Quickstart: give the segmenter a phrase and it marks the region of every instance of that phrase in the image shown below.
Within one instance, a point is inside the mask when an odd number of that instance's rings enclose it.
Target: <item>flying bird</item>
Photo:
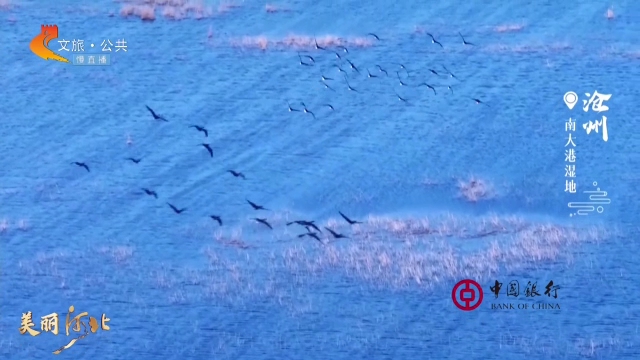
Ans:
[[[351,69],[355,70],[358,73],[360,73],[359,69],[348,59],[344,59],[349,63]]]
[[[244,174],[240,172],[237,172],[233,170],[228,170],[227,172],[231,173],[234,177],[239,177],[245,180],[246,180],[246,178]]]
[[[309,233],[306,233],[298,235],[298,238],[302,238],[306,236],[311,237],[315,239],[320,242],[320,243],[324,245],[324,244],[316,233],[312,232],[307,232]]]
[[[314,36],[315,49],[320,50],[326,50],[326,48],[319,46],[319,45],[316,38]]]
[[[326,104],[323,106],[325,106],[329,107],[333,112],[335,110],[333,106],[330,104]]]
[[[406,102],[408,102],[408,100],[402,97],[394,90],[394,92],[399,101]]]
[[[366,35],[373,36],[376,40],[380,41],[380,40],[379,36],[373,33],[369,33]]]
[[[312,56],[304,54],[300,54],[298,51],[298,55],[301,61],[303,56],[304,57],[305,57],[312,61],[314,63],[315,63],[315,59]]]
[[[335,79],[329,77],[325,77],[323,74],[321,77],[322,81],[333,80]]]
[[[337,59],[342,60],[342,59],[341,55],[337,52],[334,51],[334,55],[335,54]]]
[[[327,227],[324,228],[329,231],[334,238],[337,239],[343,238],[345,239],[349,238],[349,237],[342,234],[336,232]]]
[[[339,211],[339,213],[342,217],[346,221],[351,225],[358,224],[362,224],[362,222],[353,220],[346,216],[346,215]]]
[[[435,39],[435,38],[432,34],[428,33],[426,34],[431,37],[432,41],[432,43],[437,44],[443,48],[443,45]]]
[[[358,92],[358,91],[350,86],[347,76],[345,74],[345,77],[344,77],[348,87],[348,90],[356,92]]]
[[[300,57],[300,65],[307,66],[313,66],[313,64],[308,63],[304,62]]]
[[[342,68],[340,65],[336,64],[333,65],[338,68],[339,71],[346,75],[347,74],[345,70],[343,69]]]
[[[218,222],[221,227],[223,224],[221,217],[217,215],[210,215],[210,218],[213,220]]]
[[[460,32],[458,33],[462,40],[464,45],[474,46],[476,44],[471,43],[466,41],[462,34]]]
[[[367,70],[369,79],[370,78],[376,78],[379,76],[373,75],[371,74],[368,68]]]
[[[417,86],[425,86],[432,90],[434,93],[434,95],[437,95],[435,87],[426,83],[427,82],[424,82]]]
[[[176,214],[180,214],[186,210],[188,209],[186,208],[179,209],[170,203],[167,202],[167,204]]]
[[[300,110],[299,109],[295,109],[290,106],[292,105],[288,102],[287,101],[289,112],[300,112]]]
[[[444,70],[449,74],[451,78],[455,78],[457,80],[461,80],[458,78],[450,71],[443,65],[441,65]]]
[[[155,191],[145,188],[141,188],[147,195],[152,196],[157,199],[158,197],[157,193]]]
[[[203,146],[209,153],[211,158],[212,156],[213,158],[213,151],[210,145],[206,143],[202,143],[201,146]]]
[[[386,74],[386,76],[388,76],[388,72],[379,65],[376,65],[376,66],[380,72],[382,72]]]
[[[303,105],[303,112],[309,114],[311,114],[312,115],[315,120],[316,118],[316,117],[314,113],[307,109],[306,105],[302,102],[301,101],[301,105]]]
[[[297,224],[303,226],[312,228],[319,232],[322,232],[319,228],[315,223],[314,221],[301,220],[297,220],[288,223],[285,225],[289,226],[293,224]]]
[[[143,159],[137,159],[132,157],[129,157],[125,159],[128,160],[129,160],[136,164],[141,163],[139,162]]]
[[[252,218],[252,220],[254,220],[258,222],[263,224],[271,229],[273,229],[271,225],[268,223],[267,219],[263,218]]]
[[[399,81],[399,84],[402,86],[406,86],[408,85],[401,80],[398,70],[397,72],[396,70],[397,77]]]
[[[194,128],[198,131],[203,132],[205,135],[205,137],[208,137],[208,130],[205,128],[201,126],[197,125],[193,125],[188,127],[193,128]]]
[[[246,200],[248,204],[250,204],[253,209],[256,210],[269,210],[260,205],[258,205],[248,200]]]
[[[335,47],[338,48],[342,49],[345,53],[349,53],[348,49],[346,47],[339,45]]]
[[[145,106],[147,109],[152,115],[155,120],[159,120],[167,122],[169,121],[165,118],[156,114],[149,106],[145,105]]]
[[[438,72],[432,69],[428,69],[428,71],[437,76],[441,76]]]
[[[77,166],[82,167],[88,172],[90,172],[90,168],[83,162],[74,162],[70,163],[73,164]]]
[[[476,102],[476,104],[481,104],[486,106],[489,107],[487,104],[480,100],[476,98],[471,98],[472,100]]]
[[[325,88],[330,90],[335,91],[333,88],[323,81],[319,81],[324,85]]]

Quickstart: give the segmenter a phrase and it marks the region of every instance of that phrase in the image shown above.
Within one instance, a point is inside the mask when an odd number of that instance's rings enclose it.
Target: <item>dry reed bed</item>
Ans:
[[[352,238],[322,245],[314,240],[301,239],[292,244],[276,244],[229,248],[222,244],[257,244],[243,237],[241,231],[227,237],[216,233],[214,242],[203,250],[208,266],[203,269],[193,269],[168,265],[142,265],[145,260],[130,246],[105,246],[82,254],[63,252],[36,255],[34,261],[26,260],[18,263],[23,275],[49,277],[65,290],[73,280],[76,287],[91,286],[98,274],[115,271],[116,278],[125,279],[130,275],[135,278],[124,280],[140,291],[156,289],[165,293],[170,303],[181,303],[203,298],[234,302],[257,297],[268,298],[287,306],[294,306],[290,295],[295,289],[322,283],[322,278],[339,276],[357,286],[371,286],[388,290],[411,289],[425,291],[446,282],[462,278],[488,279],[502,271],[512,271],[535,268],[546,263],[571,260],[571,247],[581,243],[602,241],[610,235],[598,226],[580,229],[562,227],[552,224],[529,223],[519,218],[493,216],[473,221],[448,215],[438,219],[417,218],[408,220],[378,217],[370,217],[365,223],[353,229]],[[452,245],[450,237],[463,236],[479,249],[469,251]],[[81,281],[75,278],[79,268],[94,268],[92,277]],[[489,239],[481,235],[492,229],[499,229],[503,237]],[[108,261],[96,266],[96,254]],[[336,222],[331,220],[323,225],[336,226]]]

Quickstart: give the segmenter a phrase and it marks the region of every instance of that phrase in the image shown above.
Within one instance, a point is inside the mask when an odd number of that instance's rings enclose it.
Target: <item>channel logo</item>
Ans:
[[[41,33],[33,38],[30,44],[30,48],[33,53],[37,56],[45,60],[54,60],[62,62],[70,63],[69,60],[57,54],[49,49],[49,43],[53,40],[58,38],[58,25],[41,25]]]

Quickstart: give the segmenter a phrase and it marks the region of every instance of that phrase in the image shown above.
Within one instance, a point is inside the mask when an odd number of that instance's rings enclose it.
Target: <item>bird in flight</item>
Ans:
[[[83,162],[73,162],[70,164],[74,164],[75,165],[83,168],[86,169],[87,172],[90,172],[90,168]]]
[[[324,228],[329,231],[334,238],[337,239],[343,238],[345,239],[350,238],[342,234],[336,232],[327,227]]]
[[[388,72],[379,65],[376,65],[376,66],[380,72],[382,72],[386,74],[386,76],[388,76]]]
[[[300,52],[298,52],[298,55],[301,61],[303,56],[304,57],[305,57],[309,59],[313,63],[315,63],[315,59],[312,56],[304,54],[300,54]]]
[[[399,81],[400,86],[406,86],[408,85],[401,80],[398,70],[397,72],[396,70],[397,77]]]
[[[315,223],[314,221],[301,220],[297,220],[288,223],[285,225],[289,226],[293,224],[296,224],[307,227],[310,227],[314,229],[319,232],[322,232]]]
[[[314,36],[315,49],[320,50],[327,50],[323,47],[319,46],[319,45],[316,38]]]
[[[180,214],[186,210],[188,209],[186,208],[179,209],[170,203],[167,202],[167,204],[176,214]]]
[[[303,61],[302,57],[298,52],[299,60],[300,65],[309,66],[313,66],[313,64],[312,63],[308,63],[304,61]]]
[[[289,112],[300,112],[300,110],[299,109],[295,109],[290,106],[292,105],[288,102],[287,101]]]
[[[302,238],[306,236],[311,237],[315,239],[324,245],[324,244],[316,233],[312,232],[307,232],[309,233],[306,233],[298,235],[298,238]]]
[[[271,225],[268,223],[267,219],[263,218],[252,218],[252,220],[256,220],[255,221],[263,224],[271,229],[273,229]]]
[[[458,33],[462,40],[464,45],[474,46],[476,44],[471,43],[466,41],[462,34],[460,32]]]
[[[147,109],[152,115],[155,120],[159,120],[167,122],[169,121],[165,118],[161,116],[156,114],[149,106],[145,105],[145,106]]]
[[[426,83],[427,82],[424,82],[417,86],[425,86],[432,90],[434,93],[434,95],[437,95],[435,87]]]
[[[207,150],[210,155],[210,157],[213,157],[213,151],[210,145],[206,143],[202,143],[201,146],[202,146]]]
[[[132,157],[129,157],[125,159],[128,160],[129,160],[136,164],[141,163],[139,162],[143,159],[137,159]]]
[[[373,33],[369,33],[366,35],[373,36],[376,40],[380,41],[380,40],[379,36]]]
[[[218,222],[221,227],[223,223],[221,217],[217,215],[211,215],[210,218],[213,219],[213,220]]]
[[[482,101],[476,98],[471,98],[472,100],[476,102],[476,104],[481,104],[486,106],[489,107],[489,105],[488,105]]]
[[[451,78],[455,78],[457,80],[461,80],[458,78],[450,71],[443,65],[441,65],[444,70],[449,74]]]
[[[246,180],[246,178],[244,174],[240,172],[237,172],[233,170],[228,170],[227,172],[231,173],[234,177],[239,177]]]
[[[208,138],[208,130],[205,128],[201,126],[197,125],[193,125],[189,127],[192,128],[194,128],[199,131],[204,133],[206,138],[207,136]]]
[[[443,48],[443,45],[435,39],[435,38],[432,34],[428,33],[427,34],[430,38],[431,36],[432,42],[432,43],[437,44],[442,48]]]
[[[249,205],[255,210],[263,210],[267,211],[269,210],[264,207],[248,200],[246,200]]]
[[[342,217],[346,221],[351,225],[358,224],[362,224],[362,222],[353,220],[346,216],[346,215],[339,211],[339,213]]]
[[[157,193],[155,191],[145,188],[141,188],[146,194],[152,196],[157,199],[158,197]]]
[[[301,105],[303,105],[303,112],[307,114],[311,114],[312,115],[315,120],[316,118],[316,117],[314,113],[307,109],[307,108],[304,102],[301,102]]]
[[[358,73],[360,73],[359,69],[348,59],[344,59],[349,63],[351,69],[352,69]]]

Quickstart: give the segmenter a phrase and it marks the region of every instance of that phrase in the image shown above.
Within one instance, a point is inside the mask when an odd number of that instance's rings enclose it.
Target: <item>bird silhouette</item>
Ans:
[[[251,218],[254,220],[258,222],[263,224],[271,229],[273,229],[271,225],[268,223],[267,219],[263,218]]]
[[[264,207],[248,200],[246,200],[248,204],[250,204],[253,209],[256,210],[269,210]]]
[[[179,209],[170,203],[167,202],[167,204],[176,214],[180,214],[186,210],[188,209],[186,208]]]
[[[488,105],[482,101],[476,98],[471,98],[472,100],[476,102],[476,104],[481,104],[486,106],[489,107],[489,105]]]
[[[298,238],[302,238],[306,236],[311,237],[315,239],[320,242],[320,243],[324,245],[324,244],[316,233],[312,232],[307,232],[309,233],[306,233],[298,235]]]
[[[471,43],[466,41],[462,34],[459,31],[458,33],[462,40],[464,45],[474,46],[476,44]]]
[[[376,40],[380,41],[380,40],[379,36],[373,33],[369,33],[366,35],[373,36]]]
[[[339,239],[343,238],[345,239],[349,238],[349,237],[342,234],[336,232],[327,227],[325,227],[326,231],[327,229],[335,239]]]
[[[343,218],[344,219],[351,225],[358,224],[362,224],[362,222],[353,220],[348,217],[341,212],[339,210],[339,213]]]
[[[201,146],[202,146],[207,150],[210,155],[210,157],[213,157],[213,151],[210,145],[206,143],[202,143]]]
[[[428,33],[427,34],[430,38],[431,36],[432,42],[432,43],[437,44],[442,48],[443,48],[443,45],[435,39],[435,38],[432,34]]]
[[[295,221],[289,222],[285,225],[289,226],[293,224],[296,224],[307,227],[310,227],[314,229],[319,232],[322,232],[315,223],[314,221],[301,220],[297,220]]]
[[[90,168],[83,162],[73,162],[70,164],[74,164],[75,165],[83,168],[86,169],[87,172],[90,172]]]
[[[234,177],[239,177],[246,180],[246,178],[244,174],[240,172],[237,172],[233,170],[228,170],[227,172],[231,173]]]
[[[208,130],[205,128],[201,126],[197,125],[191,125],[190,128],[194,128],[199,131],[204,133],[206,138],[207,136],[208,138]]]
[[[287,101],[289,112],[299,112],[302,110],[292,108],[290,103],[288,102]]]
[[[425,82],[418,85],[419,86],[425,86],[432,90],[434,93],[434,95],[438,95],[437,94],[435,87],[426,83],[427,82]]]
[[[158,197],[157,193],[155,191],[145,188],[141,188],[146,194],[152,196],[157,199]]]
[[[221,227],[223,224],[221,217],[216,215],[211,215],[210,218],[213,219],[213,220],[218,222]]]
[[[125,159],[128,160],[129,160],[136,164],[141,163],[139,162],[143,159],[138,158],[138,159],[132,157],[128,157],[128,158]]]
[[[145,105],[145,106],[147,109],[152,115],[155,120],[159,120],[167,122],[169,121],[165,118],[161,116],[156,114],[149,106]]]

